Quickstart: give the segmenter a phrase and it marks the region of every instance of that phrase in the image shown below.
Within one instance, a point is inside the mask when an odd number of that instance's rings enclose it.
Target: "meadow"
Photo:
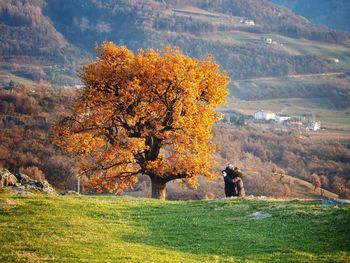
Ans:
[[[282,200],[249,198],[245,199],[227,199],[192,201],[162,201],[139,198],[107,196],[53,196],[31,195],[24,196],[1,193],[0,198],[0,262],[350,262],[350,206],[322,206],[319,200]],[[264,215],[259,219],[257,215]]]

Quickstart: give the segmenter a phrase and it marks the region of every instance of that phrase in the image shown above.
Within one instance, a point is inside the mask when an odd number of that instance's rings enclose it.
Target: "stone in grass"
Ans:
[[[13,187],[8,189],[10,190],[12,194],[19,194],[24,195],[28,194],[32,194],[34,193],[25,188],[25,186],[20,185],[22,186]]]
[[[350,201],[349,200],[333,198],[325,198],[321,199],[321,205],[326,206],[332,206],[341,205],[350,204]]]
[[[4,168],[0,168],[0,188],[1,188],[9,186],[16,186],[17,184],[17,178],[11,173],[8,170]]]
[[[33,180],[29,182],[25,184],[24,183],[24,187],[29,190],[32,190],[44,193],[50,195],[57,195],[57,193],[55,189],[45,180],[39,181]]]
[[[268,213],[256,212],[251,215],[256,219],[260,219],[272,217],[272,215]]]
[[[79,193],[75,191],[69,190],[65,192],[61,192],[61,195],[71,195],[80,196],[80,193]]]

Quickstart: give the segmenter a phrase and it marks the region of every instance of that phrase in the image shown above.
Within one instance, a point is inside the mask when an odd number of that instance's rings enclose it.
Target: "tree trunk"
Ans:
[[[153,177],[152,179],[151,177],[152,189],[152,198],[163,200],[165,200],[166,194],[166,183],[159,179]]]

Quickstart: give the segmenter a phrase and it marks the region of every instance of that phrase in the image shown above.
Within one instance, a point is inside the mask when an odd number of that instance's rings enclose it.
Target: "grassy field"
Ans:
[[[340,44],[333,44],[316,41],[309,40],[305,39],[298,39],[292,38],[277,34],[270,33],[264,34],[251,33],[247,32],[239,31],[234,31],[230,32],[219,33],[210,36],[211,39],[220,40],[227,44],[233,44],[233,45],[249,43],[258,43],[266,45],[262,42],[261,37],[270,37],[279,44],[273,45],[270,48],[277,49],[290,55],[312,55],[317,56],[326,57],[330,59],[338,58],[340,60],[338,64],[334,64],[334,69],[342,71],[343,70],[350,70],[350,40]]]
[[[65,196],[53,197],[36,195],[24,196],[0,194],[0,262],[176,262],[350,262],[350,206],[333,207],[320,205],[318,201],[289,201],[238,199],[203,201],[163,201],[122,197],[99,197],[93,196],[69,197]],[[253,215],[258,212],[272,216],[258,219]]]
[[[314,119],[321,122],[323,128],[335,130],[326,132],[332,137],[333,132],[335,138],[342,137],[340,138],[346,137],[346,141],[350,139],[350,113],[349,109],[343,110],[336,110],[330,100],[326,98],[309,98],[305,99],[301,98],[288,98],[286,99],[272,99],[251,101],[234,99],[236,100],[230,102],[225,106],[224,110],[233,110],[241,112],[248,115],[252,115],[257,111],[261,109],[264,110],[269,110],[278,113],[289,114],[287,115],[304,117],[308,119]]]

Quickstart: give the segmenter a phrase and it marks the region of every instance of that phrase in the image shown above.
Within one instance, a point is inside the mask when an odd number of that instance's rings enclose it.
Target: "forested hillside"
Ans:
[[[322,188],[336,193],[342,197],[350,198],[350,149],[340,143],[328,142],[320,142],[316,144],[312,141],[302,140],[291,134],[277,135],[270,131],[261,131],[252,127],[235,128],[224,124],[218,124],[214,131],[214,141],[219,146],[218,156],[219,164],[217,168],[218,178],[212,182],[200,180],[201,186],[198,191],[182,189],[181,183],[170,184],[168,197],[174,199],[203,198],[208,195],[212,197],[223,197],[222,183],[219,171],[230,161],[244,170],[247,194],[262,195],[280,197],[308,197],[311,190],[316,195],[313,189],[298,190],[298,182],[292,178],[298,178],[312,183],[315,175],[322,183]],[[5,167],[14,173],[18,172],[27,173],[31,178],[41,179],[45,178],[59,190],[75,189],[76,185],[77,164],[68,156],[59,151],[56,146],[52,144],[52,126],[69,113],[70,103],[79,91],[75,89],[51,89],[42,85],[34,87],[21,86],[8,89],[0,89],[0,167]],[[142,190],[145,195],[149,190],[149,178],[140,177],[134,191]],[[82,178],[82,184],[86,190],[90,187],[85,182],[86,178]],[[280,178],[281,174],[293,176],[284,179]]]
[[[287,0],[272,0],[274,3],[285,6],[290,9],[294,11],[294,12],[307,18],[312,22],[316,24],[320,24],[335,29],[350,32],[350,19],[349,15],[350,9],[350,2],[346,0]]]
[[[16,0],[9,2],[2,2],[0,7],[0,26],[2,38],[0,44],[0,55],[3,59],[2,68],[16,75],[36,80],[44,80],[63,85],[77,83],[77,79],[58,78],[61,74],[74,76],[82,60],[93,57],[95,44],[107,39],[120,44],[124,44],[135,51],[139,48],[162,48],[167,44],[179,46],[188,56],[203,57],[210,53],[233,78],[237,79],[267,76],[281,76],[289,74],[303,74],[339,71],[339,65],[335,65],[330,52],[322,49],[317,53],[308,50],[298,51],[289,42],[294,39],[309,39],[300,44],[309,46],[315,41],[319,43],[331,43],[342,46],[348,35],[314,25],[304,18],[296,15],[287,9],[265,1],[250,0],[246,1],[205,1],[201,0],[183,1],[157,1],[153,0],[143,1],[112,0],[106,1],[57,1],[30,0],[22,1]],[[12,61],[24,61],[24,59],[39,67],[35,70],[23,69],[18,65],[14,66]],[[266,44],[264,39],[272,38],[274,44]],[[285,37],[277,41],[277,36]]]
[[[13,172],[22,171],[33,177],[45,177],[55,186],[61,189],[72,188],[75,183],[75,166],[69,158],[61,153],[51,143],[50,127],[67,113],[69,102],[76,91],[69,89],[51,89],[47,86],[58,87],[81,85],[78,74],[81,64],[95,57],[94,48],[105,40],[126,46],[134,51],[140,48],[162,48],[167,45],[178,46],[185,54],[202,59],[210,53],[221,67],[228,72],[232,80],[230,88],[231,96],[244,100],[286,99],[302,98],[308,100],[327,101],[327,105],[320,104],[317,109],[312,109],[315,116],[323,117],[319,109],[330,107],[348,117],[350,104],[350,42],[348,34],[313,24],[315,22],[335,19],[345,26],[347,1],[308,1],[307,6],[298,0],[288,1],[288,6],[297,13],[266,0],[191,0],[187,1],[173,0],[14,0],[0,2],[0,164]],[[248,172],[247,188],[250,193],[279,196],[293,195],[293,185],[289,179],[283,183],[273,175],[275,170],[283,170],[290,175],[311,182],[313,174],[325,177],[324,187],[344,197],[349,197],[350,182],[349,173],[349,147],[345,144],[326,141],[316,145],[311,141],[301,141],[291,135],[278,136],[270,132],[263,132],[250,127],[234,130],[218,125],[215,139],[222,147],[219,155],[222,166],[232,160]],[[320,17],[316,10],[329,9],[328,15]],[[275,3],[286,5],[287,1],[275,0]],[[144,186],[141,179],[138,186],[141,190]],[[259,171],[257,177],[249,171]],[[216,182],[221,189],[223,182]],[[305,107],[300,107],[301,115]]]
[[[51,20],[42,14],[43,1],[39,0],[31,0],[27,1],[0,1],[0,55],[1,61],[0,68],[7,70],[16,75],[38,81],[45,78],[51,68],[55,67],[65,67],[69,74],[75,74],[74,68],[79,64],[85,55],[75,47],[69,43],[61,33],[57,31]]]

